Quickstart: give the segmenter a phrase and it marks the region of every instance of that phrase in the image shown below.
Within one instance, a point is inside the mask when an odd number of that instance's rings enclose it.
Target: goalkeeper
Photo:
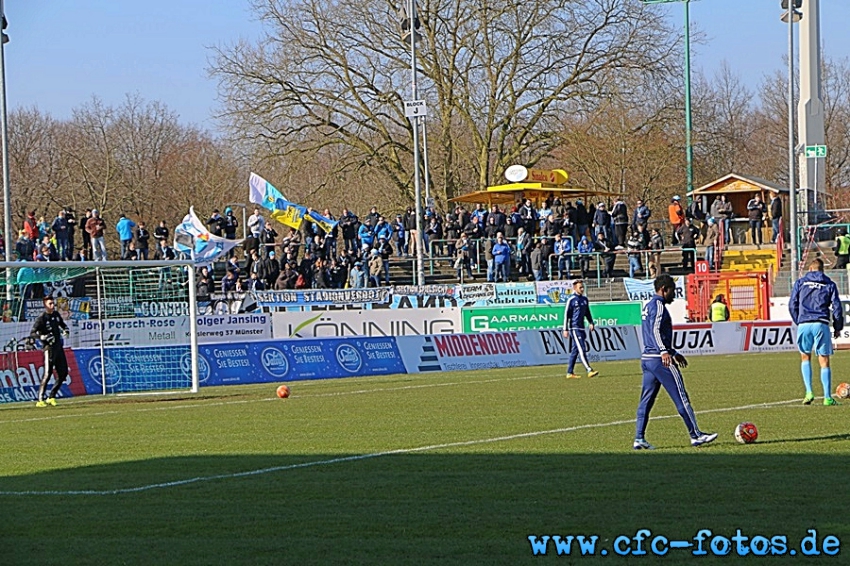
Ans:
[[[55,303],[53,297],[47,297],[43,300],[45,310],[36,320],[30,335],[32,339],[37,339],[41,340],[45,355],[44,373],[40,384],[36,406],[43,407],[48,405],[55,406],[56,402],[55,397],[68,376],[69,370],[62,343],[62,338],[68,336],[69,332],[68,328],[61,316],[55,309]],[[45,395],[48,382],[53,374],[54,368],[57,374],[55,383],[46,400]]]

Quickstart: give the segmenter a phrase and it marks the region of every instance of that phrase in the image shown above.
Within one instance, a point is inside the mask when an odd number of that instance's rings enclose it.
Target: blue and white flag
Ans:
[[[194,212],[193,207],[190,207],[190,211],[175,229],[174,236],[174,247],[176,251],[189,255],[196,265],[203,265],[210,264],[229,252],[233,248],[241,244],[243,240],[231,240],[211,234]]]

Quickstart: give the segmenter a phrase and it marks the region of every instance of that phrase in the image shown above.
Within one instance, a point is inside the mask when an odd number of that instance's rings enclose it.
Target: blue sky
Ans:
[[[210,116],[217,106],[216,82],[207,74],[211,46],[231,44],[240,38],[255,39],[262,33],[246,0],[4,0],[11,41],[5,48],[8,108],[33,106],[58,118],[68,118],[73,110],[96,95],[109,104],[120,105],[127,93],[137,93],[147,100],[160,100],[180,115],[181,121],[215,131],[216,123]],[[753,89],[765,74],[786,69],[783,57],[787,50],[787,28],[779,20],[779,0],[699,0],[690,2],[692,30],[702,32],[706,42],[694,46],[693,68],[711,75],[723,60]],[[825,56],[838,59],[850,56],[850,34],[845,33],[850,17],[850,0],[821,0],[821,27]],[[684,9],[680,3],[652,7],[680,28],[684,28]]]

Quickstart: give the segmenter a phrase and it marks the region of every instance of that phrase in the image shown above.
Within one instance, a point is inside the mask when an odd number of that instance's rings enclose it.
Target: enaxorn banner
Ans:
[[[273,335],[277,339],[358,336],[395,336],[461,333],[460,308],[435,308],[433,309],[384,309],[332,311],[278,312],[271,314]]]
[[[598,327],[593,331],[586,331],[589,345],[588,361],[592,363],[603,361],[610,361],[640,358],[642,348],[638,337],[639,327],[629,326],[611,326],[607,327]],[[530,340],[530,353],[535,365],[567,363],[572,345],[572,338],[565,337],[560,329],[529,331],[525,333]]]

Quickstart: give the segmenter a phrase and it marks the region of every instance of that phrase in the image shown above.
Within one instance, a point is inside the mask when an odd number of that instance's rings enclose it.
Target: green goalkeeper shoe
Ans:
[[[47,405],[48,404],[44,401],[39,400],[36,404],[36,407],[40,408],[42,407],[46,407]]]
[[[804,405],[809,405],[813,402],[814,398],[814,394],[810,392],[805,395],[803,402]]]
[[[47,404],[54,407],[58,404],[57,403],[55,398],[48,398],[46,401]]]

